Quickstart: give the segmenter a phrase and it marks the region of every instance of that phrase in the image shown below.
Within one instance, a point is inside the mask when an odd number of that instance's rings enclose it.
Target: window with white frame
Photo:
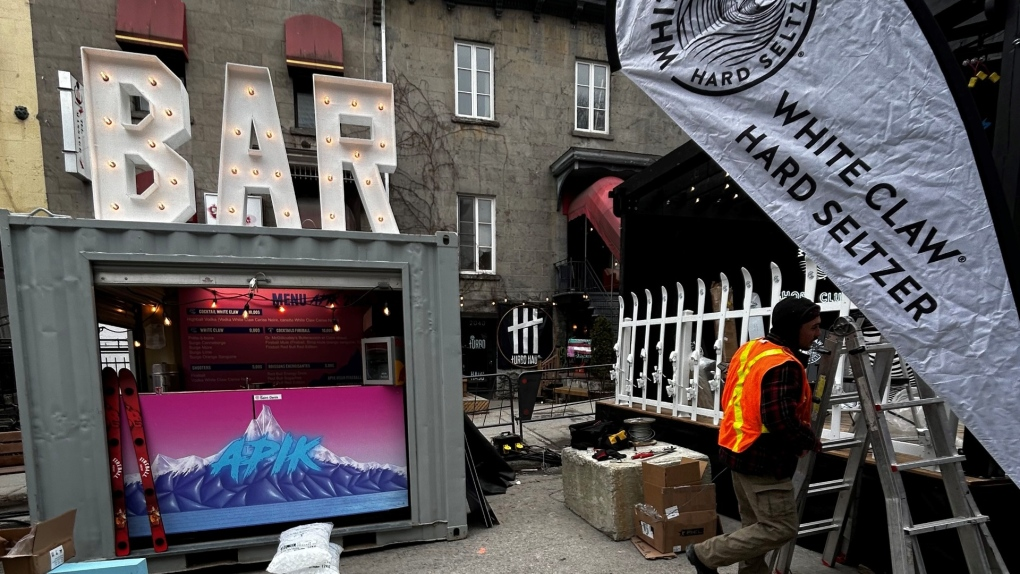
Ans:
[[[495,210],[495,201],[491,198],[468,196],[459,196],[458,209],[458,231],[460,239],[460,268],[461,272],[490,273],[495,273],[495,234],[494,230]]]
[[[609,79],[609,68],[605,65],[578,61],[576,65],[576,100],[575,129],[579,131],[587,131],[599,133],[608,133]]]
[[[457,42],[455,46],[455,69],[456,115],[462,117],[491,120],[493,116],[492,95],[493,89],[492,58],[493,52],[491,47]]]

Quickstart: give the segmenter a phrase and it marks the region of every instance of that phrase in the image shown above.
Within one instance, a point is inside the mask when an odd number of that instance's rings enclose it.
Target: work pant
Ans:
[[[765,561],[765,554],[782,546],[796,537],[799,523],[791,479],[778,479],[731,472],[735,492],[738,503],[742,527],[733,533],[717,536],[704,542],[693,545],[696,556],[709,568],[717,568],[740,562],[738,574],[768,574],[769,570]]]

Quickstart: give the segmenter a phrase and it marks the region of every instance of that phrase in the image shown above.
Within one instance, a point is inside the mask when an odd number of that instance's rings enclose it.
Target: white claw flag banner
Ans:
[[[828,272],[830,278],[868,317],[976,435],[1015,483],[1020,479],[1020,450],[1013,446],[1020,433],[1020,325],[1005,262],[1014,270],[1016,243],[1004,219],[1006,208],[970,98],[930,13],[920,0],[615,0],[615,26],[606,27],[610,59],[676,121],[787,234]]]

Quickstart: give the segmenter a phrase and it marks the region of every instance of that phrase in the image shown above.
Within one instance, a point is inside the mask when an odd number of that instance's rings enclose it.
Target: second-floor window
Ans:
[[[609,66],[587,62],[576,62],[576,99],[575,130],[599,133],[608,133],[609,79]]]
[[[493,52],[491,47],[457,42],[455,46],[455,69],[456,115],[462,117],[489,120],[493,119],[492,95],[493,89]]]
[[[495,273],[495,268],[495,213],[494,202],[492,198],[469,196],[458,196],[458,231],[460,238],[460,271],[471,273]]]

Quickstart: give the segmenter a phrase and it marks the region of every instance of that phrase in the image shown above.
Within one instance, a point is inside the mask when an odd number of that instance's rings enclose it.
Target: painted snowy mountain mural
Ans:
[[[250,422],[243,435],[231,442],[214,455],[206,457],[194,455],[177,458],[156,454],[151,466],[162,516],[168,533],[190,532],[366,513],[405,507],[408,503],[408,481],[405,467],[369,462],[360,462],[335,454],[320,444],[322,437],[294,435],[281,428],[268,405],[262,405],[260,414]],[[126,491],[131,536],[147,536],[149,532],[140,475],[126,475]]]

